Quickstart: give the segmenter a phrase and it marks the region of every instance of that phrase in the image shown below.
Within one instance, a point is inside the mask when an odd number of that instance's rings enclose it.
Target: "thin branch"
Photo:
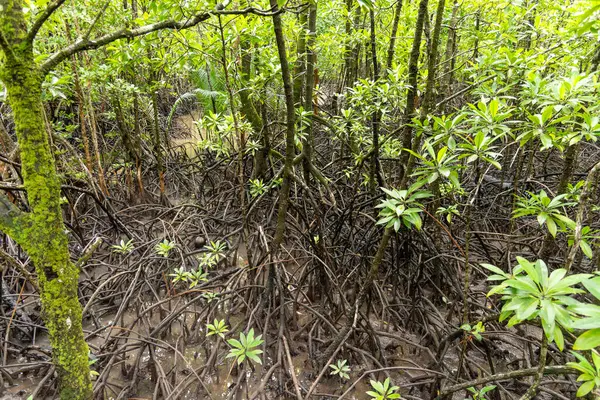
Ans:
[[[486,384],[490,382],[508,380],[516,378],[535,375],[539,372],[537,367],[491,375],[474,380],[454,385],[441,390],[436,399],[440,398],[469,387],[474,387]],[[573,368],[566,366],[548,366],[543,369],[544,374],[577,374],[578,372]]]
[[[51,17],[54,12],[64,4],[66,0],[55,0],[47,5],[46,9],[42,12],[34,23],[32,27],[28,33],[26,40],[29,44],[33,43],[33,39],[34,40],[38,32],[46,21]]]
[[[270,16],[275,15],[281,12],[280,10],[273,12],[257,9],[253,7],[249,7],[241,10],[215,10],[208,12],[202,12],[191,17],[184,21],[177,21],[172,19],[158,22],[131,29],[124,28],[114,32],[104,35],[92,40],[88,38],[84,37],[78,39],[73,43],[54,53],[41,65],[41,71],[44,76],[60,63],[72,55],[83,51],[96,49],[123,38],[133,38],[145,35],[154,32],[167,29],[176,30],[184,30],[195,26],[211,17],[211,15],[229,15],[252,14],[263,16]]]
[[[94,28],[100,19],[104,14],[110,3],[110,0],[108,0],[101,9],[96,16],[93,21],[90,25],[87,31],[83,37],[85,39],[89,39],[89,37]]]
[[[41,72],[45,75],[56,66],[63,61],[74,54],[84,51],[99,48],[120,39],[127,38],[132,38],[145,35],[159,30],[170,29],[180,30],[195,26],[199,23],[206,20],[210,17],[210,13],[201,13],[184,22],[180,22],[173,20],[168,20],[150,24],[134,29],[128,29],[124,28],[117,31],[102,36],[96,39],[92,40],[85,38],[78,38],[75,42],[50,56],[41,66]]]
[[[75,264],[80,271],[86,264],[97,249],[103,242],[103,241],[100,237],[96,237],[93,242],[90,242],[79,259],[77,261]]]
[[[469,91],[479,85],[495,78],[497,77],[495,75],[491,75],[487,77],[470,85],[448,97],[442,100],[435,105],[435,108],[439,108],[440,106],[453,99]]]
[[[35,290],[39,293],[41,292],[37,281],[25,267],[14,259],[12,256],[0,249],[0,257],[5,261],[11,266],[22,274],[29,283],[33,286]]]
[[[600,162],[598,162],[590,171],[583,187],[579,200],[579,205],[576,217],[576,224],[573,239],[573,243],[569,251],[564,267],[568,272],[573,265],[581,243],[582,237],[583,221],[586,211],[588,201],[594,185],[597,179],[597,176],[600,172]]]

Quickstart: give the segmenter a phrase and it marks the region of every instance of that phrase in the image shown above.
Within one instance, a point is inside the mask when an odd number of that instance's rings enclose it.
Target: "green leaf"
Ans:
[[[600,319],[596,318],[582,318],[584,319],[575,320],[577,321],[573,322],[571,327],[575,329],[587,330],[590,329],[596,329],[600,328]]]
[[[553,237],[556,237],[557,229],[557,227],[555,221],[552,219],[550,218],[546,220],[546,224],[549,232]]]
[[[249,352],[246,353],[247,357],[253,361],[257,363],[262,365],[262,361],[258,355],[256,355],[262,353],[262,351],[258,350],[257,351]],[[261,353],[258,353],[259,352]]]
[[[600,300],[600,277],[595,277],[595,278],[582,281],[583,286],[597,299]]]
[[[585,332],[577,338],[573,346],[573,350],[590,350],[600,346],[600,328],[596,328]]]
[[[498,275],[504,276],[507,278],[510,276],[499,268],[493,265],[484,263],[481,263],[480,265],[485,268],[493,272]]]
[[[562,351],[564,350],[564,339],[561,328],[560,328],[557,324],[554,329],[554,340],[559,350]]]
[[[519,256],[516,257],[516,258],[520,266],[524,269],[527,274],[534,282],[539,283],[540,279],[533,263],[530,262],[524,258]]]
[[[510,279],[504,282],[509,286],[531,293],[538,293],[539,291],[535,284],[531,279],[523,277],[518,278]]]
[[[593,389],[595,385],[594,381],[588,381],[581,385],[576,394],[577,397],[581,397],[586,395],[593,390]]]
[[[593,257],[593,252],[591,246],[585,240],[581,240],[580,243],[580,247],[583,253],[590,259],[594,258]]]
[[[374,6],[373,1],[371,0],[358,0],[359,5],[363,8],[365,8],[369,10],[372,10]]]
[[[384,388],[382,383],[378,381],[371,380],[370,383],[373,388],[380,393],[382,393],[384,392]]]

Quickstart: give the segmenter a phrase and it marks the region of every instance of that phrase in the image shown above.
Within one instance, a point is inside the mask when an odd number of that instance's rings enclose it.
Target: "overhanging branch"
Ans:
[[[137,37],[161,30],[182,30],[190,28],[208,19],[213,15],[230,15],[253,14],[264,16],[271,16],[283,12],[283,9],[274,11],[263,10],[252,7],[239,10],[215,10],[208,12],[201,12],[191,17],[186,20],[178,21],[172,19],[158,22],[131,29],[124,28],[120,30],[99,37],[95,39],[90,39],[87,37],[80,38],[70,45],[52,54],[41,66],[41,72],[45,75],[57,65],[74,54],[84,51],[96,49],[120,39]]]
[[[49,3],[46,8],[38,17],[34,23],[27,36],[27,42],[31,44],[35,38],[38,32],[43,25],[51,16],[58,8],[64,4],[66,0],[56,0]]]

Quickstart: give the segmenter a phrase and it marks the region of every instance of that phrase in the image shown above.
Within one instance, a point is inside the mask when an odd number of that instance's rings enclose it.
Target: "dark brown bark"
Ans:
[[[306,75],[304,92],[305,96],[304,103],[304,110],[307,112],[314,112],[313,101],[313,92],[315,73],[315,52],[317,9],[317,4],[315,0],[309,5],[308,26],[306,45],[307,56],[306,59]],[[310,118],[308,124],[304,127],[305,133],[305,137],[303,141],[303,159],[304,177],[307,184],[309,183],[311,174],[310,170],[310,166],[312,162],[313,134],[313,127],[312,118]]]
[[[276,228],[272,250],[276,252],[283,241],[286,224],[286,218],[289,200],[289,195],[291,184],[293,163],[295,154],[295,113],[293,89],[283,31],[280,13],[275,13],[272,18],[275,38],[280,62],[283,85],[285,97],[286,113],[286,136],[285,157],[283,171],[283,179],[279,196],[278,212]],[[280,9],[276,0],[270,0],[271,7],[276,11]]]
[[[420,0],[412,47],[408,67],[408,81],[409,87],[407,91],[406,106],[404,114],[403,145],[404,148],[411,149],[413,140],[412,135],[413,131],[410,125],[412,119],[415,115],[417,96],[418,74],[418,65],[420,54],[420,50],[425,18],[427,12],[428,0]],[[409,152],[402,152],[401,157],[402,165],[406,168],[409,157]]]

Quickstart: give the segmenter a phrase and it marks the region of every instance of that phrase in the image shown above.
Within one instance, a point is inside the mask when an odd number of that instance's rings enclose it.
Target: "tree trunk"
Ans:
[[[260,137],[260,147],[254,157],[253,179],[260,179],[264,177],[268,168],[269,141],[267,129],[264,126],[261,118],[249,95],[250,91],[248,87],[251,76],[252,48],[249,38],[246,33],[242,33],[240,41],[241,63],[240,73],[241,83],[243,90],[239,90],[239,94],[241,106],[241,112],[252,126],[254,133]]]
[[[309,6],[308,19],[308,27],[306,45],[306,74],[304,94],[305,95],[304,104],[304,110],[307,112],[314,112],[313,101],[313,94],[315,67],[315,50],[317,11],[317,4],[314,0]],[[312,162],[313,136],[313,124],[311,118],[305,128],[305,138],[303,141],[303,163],[305,180],[307,184],[310,182],[310,166]]]
[[[453,60],[455,56],[455,46],[456,30],[457,18],[459,7],[458,2],[455,0],[453,7],[451,21],[448,30],[448,32],[445,53],[444,68],[442,83],[442,92],[445,98],[450,96],[450,87],[452,83],[452,76],[453,78],[452,68]]]
[[[435,98],[434,91],[434,87],[437,74],[438,52],[441,29],[445,5],[445,0],[439,0],[437,10],[433,34],[432,38],[428,63],[428,72],[422,110],[422,116],[425,118],[432,110]]]
[[[280,244],[282,243],[285,230],[285,222],[286,218],[293,171],[293,164],[295,153],[295,116],[294,97],[292,83],[283,32],[282,23],[280,14],[277,13],[273,15],[273,26],[280,63],[285,97],[286,111],[286,136],[285,157],[283,171],[283,179],[279,196],[278,212],[275,236],[273,243],[273,251],[277,251]],[[270,4],[274,11],[280,9],[276,0],[270,0]]]
[[[158,99],[157,90],[153,90],[151,95],[152,99],[153,115],[153,142],[154,151],[157,163],[157,169],[159,180],[160,197],[161,203],[166,203],[165,183],[164,170],[164,163],[162,151],[160,130],[159,123],[158,103]]]
[[[403,3],[404,0],[397,0],[392,27],[391,35],[388,49],[387,54],[386,69],[383,73],[384,78],[387,74],[388,70],[392,68],[395,51],[396,38],[400,17],[401,12]]]
[[[301,31],[298,37],[297,44],[297,50],[296,48],[297,56],[294,73],[293,92],[294,100],[294,104],[298,106],[302,105],[303,88],[304,76],[306,72],[306,37],[308,18],[308,12],[301,12],[299,18],[299,23],[301,27]]]
[[[411,120],[414,116],[416,107],[416,103],[418,78],[418,64],[420,53],[421,42],[425,17],[427,13],[428,0],[420,0],[419,7],[414,36],[409,62],[408,71],[408,81],[409,87],[407,93],[406,106],[404,116],[403,148],[411,149],[412,145],[412,129],[410,126]],[[401,158],[402,164],[405,168],[409,157],[409,152],[402,152]]]
[[[43,107],[41,99],[41,74],[33,60],[32,45],[23,45],[19,32],[25,25],[21,6],[17,12],[7,9],[1,0],[0,6],[4,6],[4,13],[0,12],[0,22],[4,25],[9,24],[17,32],[8,50],[15,56],[7,54],[0,76],[8,91],[8,99],[13,111],[22,163],[23,179],[31,212],[22,213],[9,203],[3,201],[0,223],[0,228],[26,250],[35,266],[41,292],[40,296],[45,324],[48,330],[52,351],[53,360],[57,373],[61,400],[90,399],[92,391],[88,361],[88,347],[84,339],[82,327],[82,311],[77,294],[79,271],[69,258],[68,239],[64,224],[60,203],[60,184],[49,142],[49,136],[44,126]]]
[[[375,198],[376,190],[377,189],[376,185],[383,186],[383,180],[380,171],[380,166],[379,153],[380,149],[379,142],[379,126],[381,118],[381,111],[377,108],[374,112],[372,118],[372,129],[373,151],[371,160],[370,181],[370,186],[373,197]],[[370,19],[370,35],[371,55],[373,70],[373,79],[376,83],[379,79],[379,64],[377,56],[377,49],[375,25],[375,16],[374,11],[372,8],[369,13]]]

